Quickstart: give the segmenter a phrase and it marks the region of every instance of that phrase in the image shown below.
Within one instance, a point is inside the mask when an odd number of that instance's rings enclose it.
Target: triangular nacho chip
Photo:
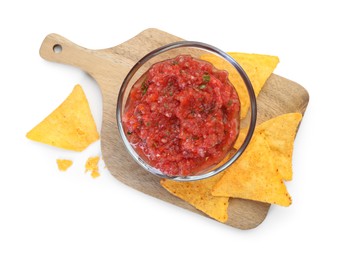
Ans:
[[[224,172],[222,177],[212,189],[212,196],[220,196],[240,198],[258,201],[285,206],[289,206],[291,203],[291,198],[279,173],[275,169],[274,158],[271,153],[269,146],[263,134],[256,133],[251,140],[247,148],[239,159],[227,169]]]
[[[216,219],[220,222],[226,222],[228,217],[227,212],[229,198],[225,197],[215,197],[211,195],[211,189],[217,182],[221,176],[220,174],[203,180],[188,182],[179,182],[167,179],[161,179],[161,185],[172,194],[186,201],[199,210],[203,212],[212,218]]]
[[[256,131],[264,134],[268,143],[275,161],[276,169],[281,176],[285,180],[292,180],[292,157],[294,145],[294,141],[298,126],[303,116],[299,113],[288,113],[271,119],[263,123],[258,126]]]
[[[254,92],[257,97],[266,81],[272,73],[276,67],[279,62],[279,58],[275,56],[256,54],[239,53],[235,52],[230,52],[229,55],[236,60],[239,64],[244,70],[249,78],[253,86]],[[211,54],[203,54],[200,58],[207,61],[211,62],[215,67],[219,69],[228,71],[230,80],[236,89],[238,93],[241,103],[241,118],[245,117],[248,111],[250,104],[248,93],[245,85],[241,77],[231,65],[221,58],[215,55]]]
[[[97,131],[96,125],[92,115],[90,109],[87,99],[80,85],[76,85],[71,93],[63,103],[40,123],[27,133],[26,137],[32,140],[68,150],[81,151],[83,150],[91,144],[99,139],[99,135]]]
[[[283,179],[288,181],[292,179],[293,174],[292,165],[292,157],[294,145],[294,141],[298,126],[302,118],[302,114],[298,113],[287,113],[273,118],[264,122],[256,127],[255,133],[260,133],[264,134],[268,143],[275,162],[276,171],[281,175]],[[240,130],[238,137],[234,146],[235,149],[239,149],[243,142],[246,136],[247,132],[247,127]]]

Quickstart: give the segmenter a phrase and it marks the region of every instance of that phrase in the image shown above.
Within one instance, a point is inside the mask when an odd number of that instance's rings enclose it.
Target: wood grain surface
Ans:
[[[123,183],[135,189],[154,197],[192,211],[203,216],[207,216],[180,199],[173,196],[160,186],[160,178],[148,173],[139,166],[130,156],[124,146],[118,132],[115,115],[118,93],[123,80],[133,65],[141,58],[149,52],[163,45],[182,39],[157,29],[147,29],[131,39],[115,47],[98,50],[87,49],[77,45],[57,34],[51,34],[46,37],[41,45],[40,52],[41,57],[47,60],[75,66],[89,73],[97,82],[101,89],[103,100],[103,118],[101,136],[101,149],[106,166],[113,176]],[[272,74],[263,88],[258,98],[258,123],[284,113],[293,112],[305,113],[309,98],[307,91],[299,84],[274,74]],[[265,218],[271,204],[239,199],[231,199],[228,211],[229,217],[226,225],[241,229],[250,229],[259,225]],[[54,51],[55,46],[59,47],[59,52]]]

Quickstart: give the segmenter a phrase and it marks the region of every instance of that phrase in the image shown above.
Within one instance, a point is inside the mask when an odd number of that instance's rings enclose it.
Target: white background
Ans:
[[[338,259],[339,214],[338,125],[338,46],[338,11],[335,1],[213,1],[146,1],[63,1],[14,1],[1,1],[0,8],[1,47],[0,68],[1,158],[0,181],[0,259],[192,259],[293,259],[297,257],[321,259]],[[255,229],[243,231],[224,225],[142,194],[122,184],[109,174],[101,161],[101,177],[94,179],[84,172],[84,162],[90,156],[101,154],[99,141],[81,153],[69,152],[30,141],[24,135],[63,101],[77,83],[81,84],[89,100],[97,125],[101,130],[101,94],[95,81],[83,72],[75,68],[42,60],[38,53],[41,42],[48,33],[58,33],[82,46],[93,49],[111,47],[129,39],[148,27],[155,27],[186,39],[207,42],[226,51],[237,51],[277,55],[281,59],[275,73],[299,83],[307,89],[310,95],[310,102],[296,139],[293,159],[294,169],[294,180],[287,184],[294,203],[288,208],[272,206],[265,221]],[[75,164],[66,172],[59,172],[55,162],[57,158],[71,158]]]

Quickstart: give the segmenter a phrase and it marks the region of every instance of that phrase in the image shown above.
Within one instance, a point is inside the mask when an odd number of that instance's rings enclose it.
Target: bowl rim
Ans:
[[[209,44],[197,41],[185,41],[178,41],[167,44],[153,50],[146,54],[138,61],[135,64],[128,73],[122,83],[118,94],[116,110],[116,117],[119,134],[127,150],[134,160],[144,169],[150,173],[159,177],[179,181],[194,181],[209,178],[216,175],[229,167],[242,155],[249,143],[253,135],[255,129],[257,117],[257,105],[255,93],[252,84],[243,68],[239,65],[237,61],[228,54],[220,49]],[[128,140],[125,134],[122,121],[123,99],[125,92],[130,81],[141,66],[154,57],[160,54],[173,49],[181,48],[183,47],[191,47],[208,51],[217,54],[230,63],[237,71],[240,75],[246,86],[250,101],[250,105],[251,117],[247,133],[243,143],[240,147],[231,157],[227,162],[205,173],[197,175],[181,176],[170,176],[163,173],[160,170],[153,167],[143,160],[134,149]]]

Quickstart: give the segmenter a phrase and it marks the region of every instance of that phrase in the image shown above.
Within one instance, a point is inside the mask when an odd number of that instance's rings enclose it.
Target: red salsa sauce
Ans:
[[[170,176],[181,176],[194,175],[205,168],[219,163],[231,149],[239,133],[240,103],[237,93],[228,78],[228,72],[215,69],[211,63],[196,59],[188,55],[179,55],[180,56],[154,64],[132,87],[126,104],[122,120],[125,133],[131,145],[135,148],[139,155],[155,168]]]

